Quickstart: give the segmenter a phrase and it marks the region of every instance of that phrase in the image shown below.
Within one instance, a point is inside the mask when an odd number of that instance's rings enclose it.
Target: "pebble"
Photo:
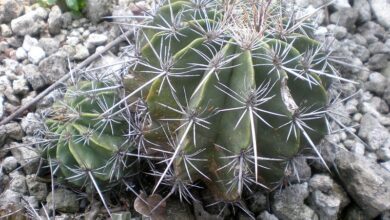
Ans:
[[[12,35],[12,31],[10,27],[6,24],[1,24],[0,27],[1,32],[1,36],[6,37],[11,37]]]
[[[13,81],[13,88],[14,94],[19,95],[25,95],[29,92],[29,88],[27,84],[27,80],[23,77],[21,77],[18,79]]]
[[[55,35],[60,33],[61,32],[62,24],[62,14],[61,10],[59,6],[56,5],[52,7],[50,12],[48,16],[48,26],[50,34]]]
[[[4,115],[4,104],[5,98],[3,94],[0,94],[0,120]],[[2,143],[0,140],[0,146],[2,145],[1,142]]]
[[[27,57],[27,53],[25,49],[21,47],[19,47],[16,51],[15,56],[16,54],[16,59],[20,61],[25,60]]]
[[[47,204],[50,207],[53,202],[53,198],[54,196],[54,201],[55,209],[58,211],[68,213],[74,213],[78,211],[79,209],[79,203],[76,194],[71,191],[65,189],[59,188],[60,189],[56,189],[53,197],[53,192],[50,192],[46,198]]]
[[[40,38],[39,41],[38,46],[40,47],[45,51],[46,55],[50,56],[51,55],[55,53],[59,50],[60,46],[60,41],[59,41],[55,38],[48,38],[44,37],[46,38]]]
[[[68,72],[68,68],[67,55],[62,53],[55,53],[44,59],[39,63],[39,65],[38,69],[46,83],[51,84],[55,82]]]
[[[37,66],[32,64],[29,64],[22,67],[22,70],[26,79],[33,89],[35,91],[36,91],[42,88],[47,85],[46,80],[45,80],[43,75],[38,71],[38,67]]]
[[[38,44],[38,40],[36,38],[29,36],[31,35],[26,35],[24,38],[22,46],[25,51],[27,52],[32,48],[30,47],[37,46]]]
[[[74,55],[74,59],[79,60],[83,60],[90,56],[89,51],[89,50],[84,46],[81,44],[77,44],[75,48],[76,54]]]
[[[5,173],[9,173],[13,171],[17,168],[18,164],[18,162],[16,158],[12,156],[7,156],[9,157],[5,157],[1,163],[1,166],[2,168]]]
[[[28,52],[28,58],[31,63],[35,64],[39,64],[40,61],[45,58],[46,54],[44,50],[40,47],[36,46],[33,46]]]
[[[96,46],[99,46],[105,44],[107,42],[108,38],[106,35],[93,33],[92,34],[91,33],[86,41],[87,46],[89,44]]]
[[[40,182],[36,180],[36,176],[34,175],[27,175],[26,178],[26,182],[29,193],[29,195],[34,196],[35,196],[37,200],[41,201],[45,200],[48,194],[48,191],[46,183]]]

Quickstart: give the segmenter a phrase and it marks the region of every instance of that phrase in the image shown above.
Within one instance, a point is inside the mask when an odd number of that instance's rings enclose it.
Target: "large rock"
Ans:
[[[32,64],[29,64],[22,67],[22,70],[26,79],[31,86],[35,91],[40,89],[44,87],[47,84],[44,78],[44,75],[40,73],[37,66]]]
[[[367,0],[354,0],[353,3],[353,8],[358,11],[359,16],[358,17],[358,22],[364,23],[364,22],[372,20],[371,19],[371,9],[370,5]]]
[[[35,175],[27,175],[26,180],[26,182],[29,193],[30,196],[34,196],[40,201],[42,201],[46,199],[48,192],[47,188],[46,183],[40,182],[36,180]]]
[[[375,162],[342,150],[336,157],[335,161],[339,174],[341,180],[347,191],[354,201],[369,217],[373,218],[377,216],[381,213],[387,210],[390,210],[390,172],[389,172]]]
[[[272,209],[275,215],[280,219],[284,219],[309,220],[318,219],[317,215],[311,208],[304,204],[304,200],[308,197],[309,193],[308,188],[308,184],[306,183],[300,184],[292,185],[286,188],[281,191],[276,192],[273,197]]]
[[[20,16],[24,11],[24,4],[23,0],[5,0],[1,2],[0,3],[0,23],[9,23],[11,20],[16,18]]]
[[[373,14],[377,18],[378,22],[386,28],[390,28],[390,4],[388,0],[371,0],[368,2],[370,2]]]
[[[31,174],[36,172],[39,164],[40,155],[36,149],[34,149],[26,144],[22,144],[15,142],[11,142],[9,147],[11,148],[12,155],[17,159],[23,168],[23,169],[27,174]]]
[[[61,53],[56,53],[42,60],[39,65],[38,69],[40,73],[44,76],[45,81],[49,84],[51,84],[55,82],[68,72],[68,67],[67,58],[65,54]]]
[[[37,9],[38,10],[31,11],[24,15],[12,20],[11,23],[11,28],[13,32],[17,35],[21,36],[30,35],[37,35],[45,25],[43,20],[42,19],[43,15],[42,11]]]

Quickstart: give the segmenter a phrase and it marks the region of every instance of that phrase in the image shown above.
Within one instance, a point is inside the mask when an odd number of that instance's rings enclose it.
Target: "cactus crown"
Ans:
[[[326,165],[316,146],[326,133],[330,132],[329,120],[333,119],[328,108],[330,100],[327,92],[332,80],[342,80],[330,62],[332,58],[328,47],[313,39],[313,27],[306,22],[307,15],[296,13],[293,6],[289,7],[278,1],[261,1],[166,0],[161,1],[146,15],[144,24],[130,24],[136,27],[134,54],[127,67],[128,73],[113,86],[106,83],[87,83],[77,86],[78,92],[76,97],[65,97],[67,105],[77,113],[77,117],[64,123],[54,118],[48,120],[47,124],[53,125],[53,132],[60,135],[59,140],[55,143],[56,155],[51,155],[64,163],[69,160],[73,166],[104,171],[89,174],[103,182],[112,179],[109,171],[117,168],[118,164],[114,162],[121,154],[120,161],[130,164],[141,158],[150,161],[152,175],[156,176],[156,182],[152,194],[162,185],[172,186],[171,194],[178,192],[181,198],[189,201],[194,198],[189,189],[201,181],[205,183],[217,200],[233,202],[240,200],[242,193],[257,185],[267,189],[273,189],[283,183],[291,174],[294,158],[301,155],[314,155]],[[77,175],[69,164],[61,168],[63,174],[71,179]]]

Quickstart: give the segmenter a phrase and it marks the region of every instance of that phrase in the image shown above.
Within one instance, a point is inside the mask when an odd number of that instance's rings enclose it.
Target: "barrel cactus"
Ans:
[[[66,107],[76,108],[77,117],[71,120],[54,118],[46,122],[54,133],[60,135],[53,156],[68,164],[62,166],[62,174],[72,178],[76,175],[69,169],[74,165],[88,169],[102,169],[95,177],[104,182],[111,178],[114,155],[131,155],[147,161],[150,166],[151,174],[156,177],[152,194],[163,185],[172,187],[169,194],[178,193],[181,199],[189,200],[195,199],[190,188],[201,182],[209,189],[216,200],[227,202],[239,201],[244,191],[253,189],[255,185],[271,190],[282,185],[291,175],[295,175],[294,159],[302,155],[315,156],[327,167],[316,146],[330,130],[329,96],[327,91],[333,80],[343,80],[331,64],[331,54],[327,46],[313,39],[313,27],[306,22],[308,16],[296,13],[294,6],[288,7],[281,1],[260,1],[166,0],[156,3],[150,13],[137,17],[146,19],[141,23],[128,24],[135,27],[134,53],[128,65],[128,74],[123,77],[119,86],[113,90],[112,85],[87,83],[78,86],[81,91],[93,89],[95,100],[85,95],[65,98]],[[113,91],[119,88],[125,91],[120,97]],[[90,134],[90,138],[84,138],[86,133]]]
[[[129,70],[129,77],[124,81],[127,96],[113,106],[110,110],[126,103],[133,103],[138,99],[143,99],[151,121],[141,128],[143,136],[150,144],[144,144],[149,151],[144,153],[154,155],[159,153],[164,158],[157,164],[165,164],[163,169],[155,168],[153,174],[157,177],[154,192],[162,184],[172,186],[172,191],[178,191],[181,196],[192,196],[187,189],[200,180],[207,185],[217,200],[228,201],[238,201],[243,191],[257,185],[270,189],[281,185],[288,174],[288,167],[296,156],[304,154],[314,155],[326,165],[316,146],[328,131],[328,109],[329,99],[327,90],[333,79],[342,80],[330,63],[330,55],[327,47],[312,38],[312,27],[305,23],[306,16],[297,19],[297,14],[284,8],[280,1],[241,1],[223,2],[204,0],[168,0],[163,2],[147,16],[147,22],[135,25],[138,29],[135,42],[136,55]]]

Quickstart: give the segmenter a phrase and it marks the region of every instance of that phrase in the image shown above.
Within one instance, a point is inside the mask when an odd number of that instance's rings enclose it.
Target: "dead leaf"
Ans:
[[[141,192],[139,197],[136,198],[134,202],[134,209],[139,213],[143,215],[151,218],[151,220],[166,220],[166,202],[161,200],[163,200],[162,196],[158,195],[159,194],[154,194],[148,197],[147,196],[145,192]],[[154,211],[151,213],[152,209]]]

